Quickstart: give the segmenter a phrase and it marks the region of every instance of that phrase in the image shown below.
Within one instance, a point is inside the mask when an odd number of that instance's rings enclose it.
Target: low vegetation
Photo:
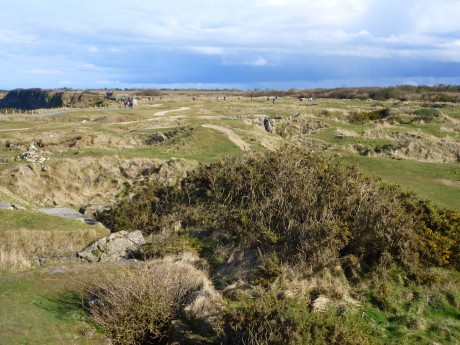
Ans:
[[[151,258],[178,253],[167,249],[169,243],[176,243],[175,247],[197,252],[211,264],[211,274],[218,285],[224,287],[237,277],[251,284],[249,292],[238,290],[227,297],[228,305],[213,331],[227,344],[292,344],[299,343],[362,344],[379,342],[379,336],[407,341],[405,337],[392,330],[394,317],[408,317],[405,327],[413,328],[411,322],[418,314],[410,307],[400,306],[402,297],[392,298],[406,290],[419,304],[442,281],[448,281],[448,271],[460,269],[460,215],[457,211],[440,209],[393,185],[387,185],[378,180],[367,178],[355,168],[332,162],[327,156],[292,147],[286,147],[276,152],[266,152],[204,166],[191,173],[176,186],[168,187],[153,185],[119,204],[108,217],[114,230],[124,228],[140,229],[157,239],[145,247]],[[452,334],[459,334],[457,293],[447,287],[445,301],[440,307],[443,313],[453,312]],[[326,289],[312,283],[314,277],[338,268],[342,275],[330,279],[345,288],[345,292],[330,286]],[[370,313],[381,315],[384,331],[376,332],[371,321],[360,318],[366,310]],[[281,297],[293,280],[304,281],[304,292]],[[237,252],[242,253],[238,265],[248,267],[232,277],[230,263]],[[320,297],[332,301],[319,315],[315,310],[315,301]],[[429,319],[436,311],[430,305],[423,304]],[[360,302],[354,305],[346,301],[352,293]],[[279,284],[283,281],[288,284],[282,289]],[[435,337],[442,338],[442,331]]]
[[[153,261],[147,266],[134,270],[125,270],[107,278],[100,284],[93,287],[90,291],[93,300],[88,306],[91,316],[98,325],[102,327],[116,344],[166,343],[168,338],[172,322],[179,317],[181,307],[189,296],[203,287],[203,282],[206,278],[201,271],[188,264],[163,261],[157,262]]]
[[[22,270],[36,266],[41,261],[58,261],[63,258],[70,259],[74,257],[76,252],[81,250],[89,243],[107,234],[107,229],[99,225],[87,225],[80,220],[63,219],[37,212],[25,210],[19,211],[0,210],[0,217],[2,221],[0,225],[0,272],[5,271],[15,271]]]

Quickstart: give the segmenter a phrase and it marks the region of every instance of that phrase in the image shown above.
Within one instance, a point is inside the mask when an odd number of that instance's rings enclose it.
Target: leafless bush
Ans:
[[[108,276],[106,280],[96,285],[89,291],[94,302],[89,304],[89,311],[94,321],[100,325],[113,340],[117,344],[128,344],[155,343],[160,342],[166,338],[172,321],[179,317],[181,305],[185,304],[189,295],[202,288],[207,282],[206,275],[188,263],[168,260],[153,261],[138,269],[131,269]]]

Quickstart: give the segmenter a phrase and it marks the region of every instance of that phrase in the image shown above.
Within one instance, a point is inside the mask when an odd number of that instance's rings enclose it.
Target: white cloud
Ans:
[[[0,43],[5,44],[12,44],[16,45],[21,44],[29,44],[37,41],[37,37],[35,35],[21,32],[22,31],[15,30],[1,29],[0,27]]]
[[[190,50],[201,54],[208,55],[221,55],[225,52],[224,48],[220,47],[206,46],[197,46],[195,47],[189,47]]]
[[[262,57],[260,57],[254,60],[246,61],[245,61],[244,65],[261,66],[265,66],[269,65],[268,61],[264,58]]]
[[[427,33],[443,33],[456,32],[460,31],[460,1],[456,0],[440,0],[434,1],[420,0],[409,12],[411,21],[413,22],[413,28],[416,32]]]
[[[28,74],[35,75],[51,75],[62,74],[62,72],[58,70],[54,69],[29,69],[25,70],[22,70],[18,72]]]
[[[117,81],[109,80],[98,80],[97,79],[96,84],[101,85],[109,85],[120,84],[120,81],[116,80]]]
[[[166,73],[177,70],[176,64],[189,64],[181,56],[193,54],[194,64],[202,58],[217,65],[241,65],[258,67],[287,65],[292,60],[301,61],[303,57],[343,56],[385,58],[401,57],[435,61],[460,61],[460,41],[457,34],[460,30],[460,0],[235,0],[231,1],[217,0],[170,0],[160,5],[150,0],[131,0],[128,4],[118,0],[78,1],[62,0],[64,5],[43,7],[43,1],[23,0],[3,4],[0,16],[0,36],[2,65],[7,73],[3,79],[13,78],[18,72],[45,76],[62,72],[61,79],[73,80],[110,81],[115,78],[123,81],[123,75],[134,75],[132,71],[151,66],[153,59]]]
[[[221,63],[223,65],[229,66],[234,65],[241,65],[252,66],[261,67],[271,65],[265,58],[261,57],[256,57],[258,58],[240,60],[236,58],[224,58]]]

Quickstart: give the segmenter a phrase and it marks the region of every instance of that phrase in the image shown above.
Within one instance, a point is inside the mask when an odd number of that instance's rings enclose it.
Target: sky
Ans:
[[[0,13],[0,89],[28,88],[32,87],[47,88],[205,88],[270,89],[315,88],[366,86],[460,84],[460,0],[207,0],[71,0],[16,0],[2,2]]]

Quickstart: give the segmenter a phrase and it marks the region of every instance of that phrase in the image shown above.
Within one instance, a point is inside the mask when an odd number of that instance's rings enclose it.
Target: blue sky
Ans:
[[[411,84],[460,84],[460,0],[196,0],[171,0],[165,1],[143,0],[16,0],[2,3],[0,14],[0,89],[37,87],[46,88],[70,87],[75,88],[122,88],[131,87],[202,88],[279,89],[298,88]]]

